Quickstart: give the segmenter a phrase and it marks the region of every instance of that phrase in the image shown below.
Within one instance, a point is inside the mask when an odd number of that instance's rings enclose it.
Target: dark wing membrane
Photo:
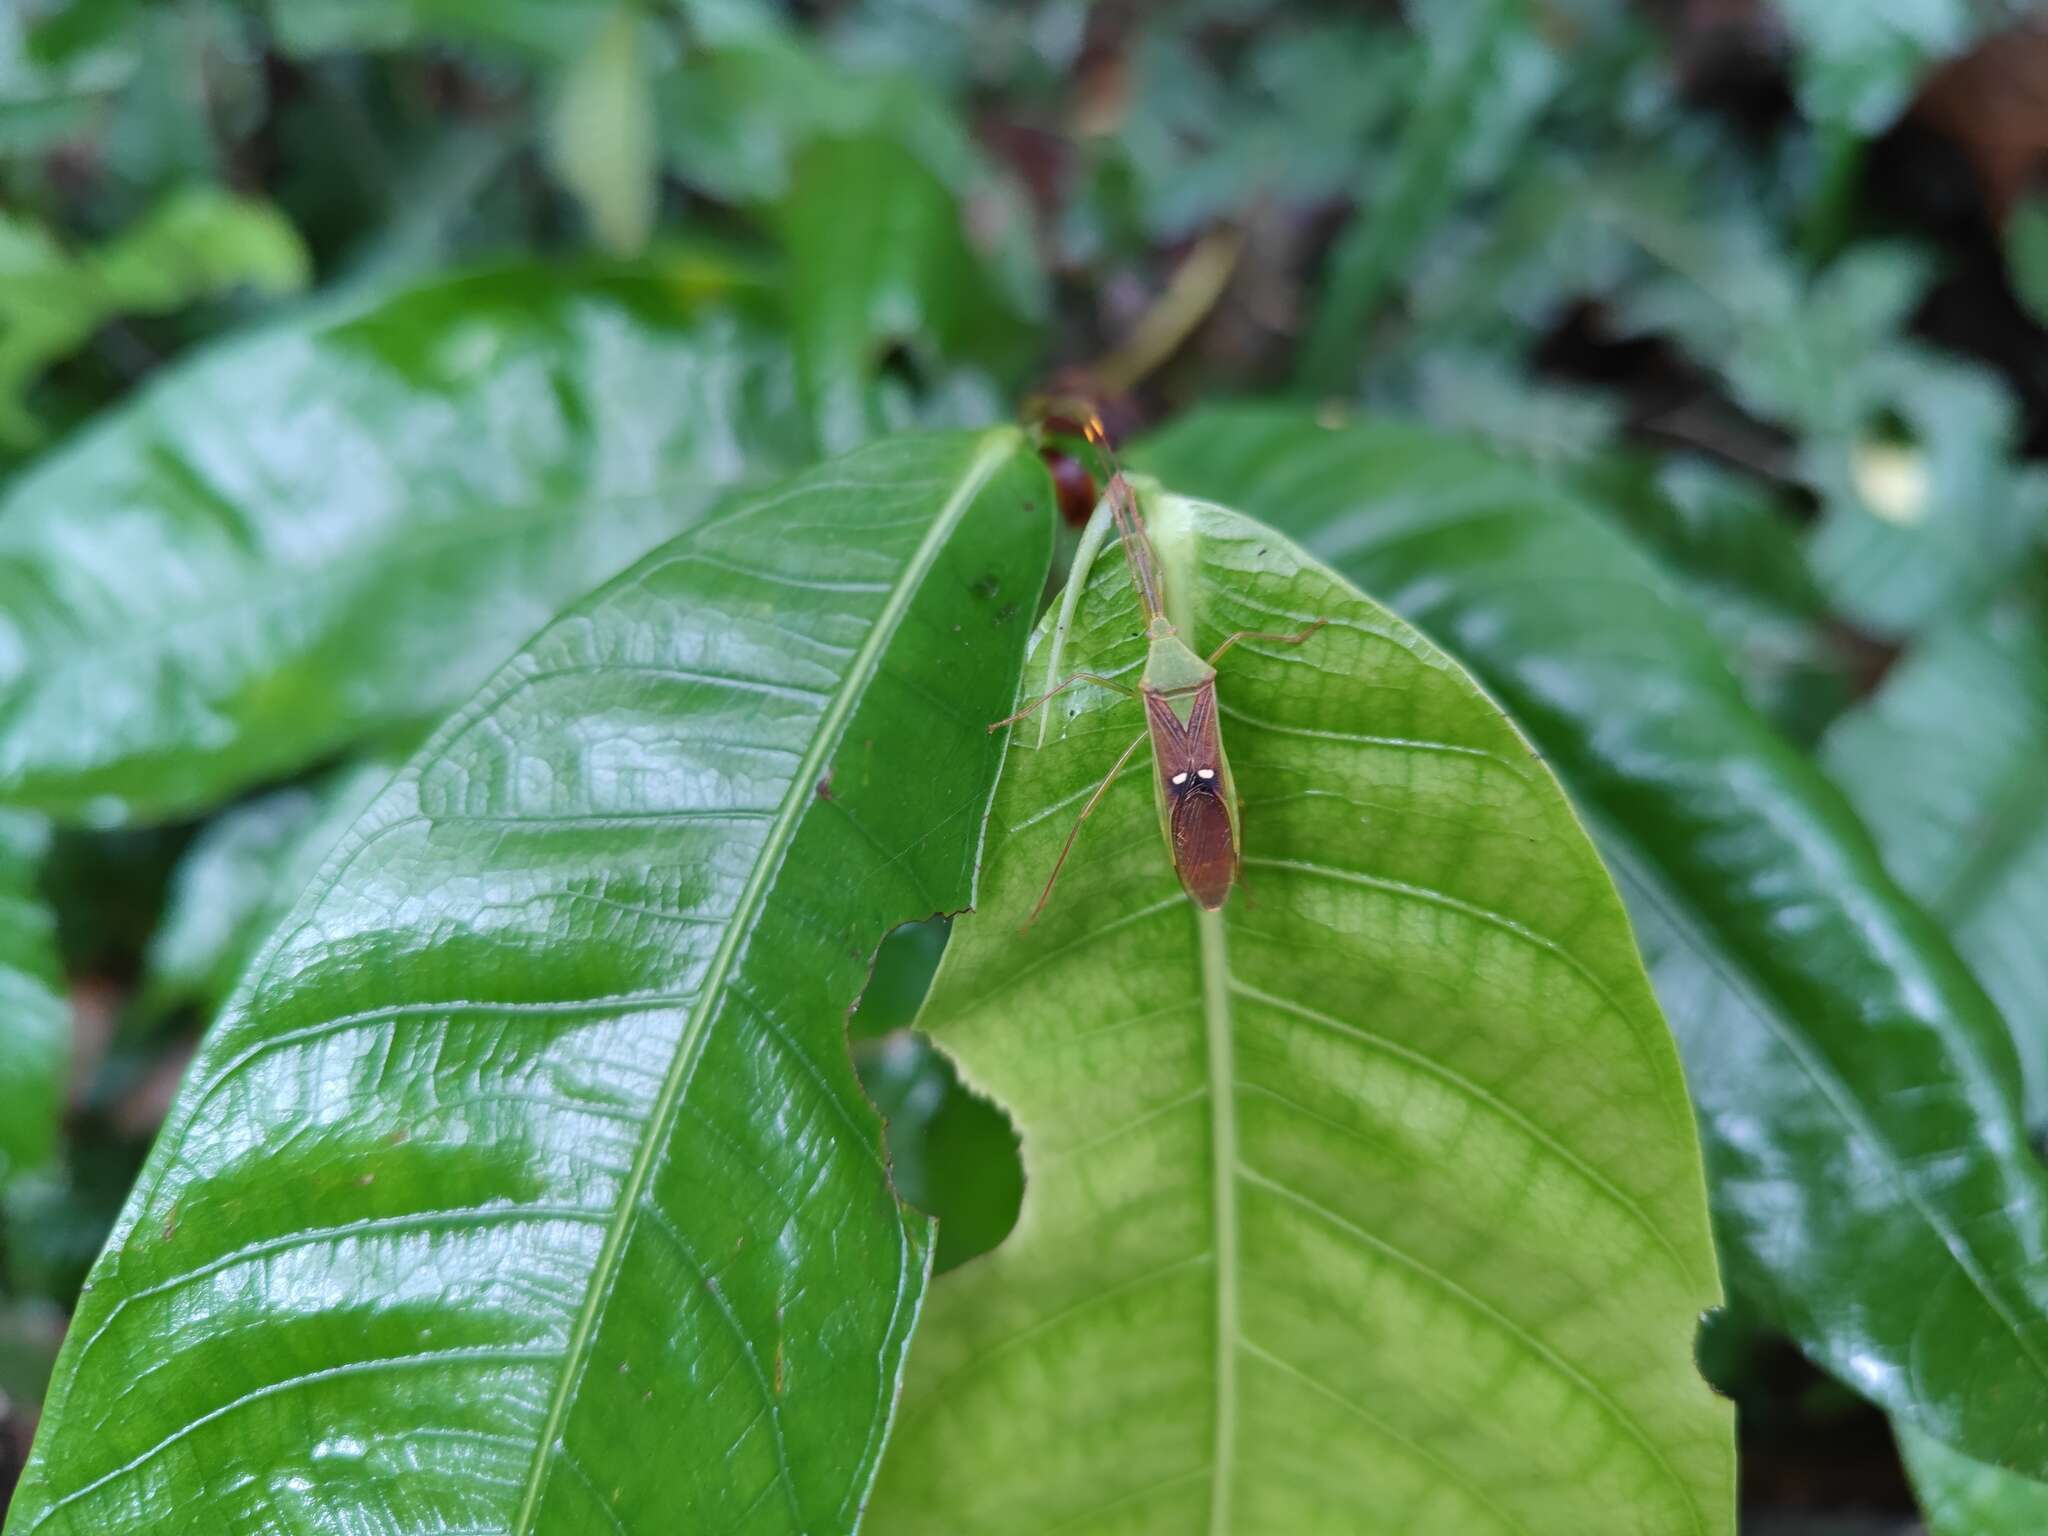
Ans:
[[[1170,780],[1176,772],[1191,772],[1195,766],[1190,757],[1188,733],[1174,713],[1170,702],[1162,696],[1148,692],[1143,695],[1156,769],[1163,786],[1171,790]]]
[[[1175,866],[1189,895],[1203,908],[1214,911],[1223,905],[1236,874],[1237,855],[1228,812],[1219,795],[1207,788],[1178,795],[1172,802],[1170,825]]]

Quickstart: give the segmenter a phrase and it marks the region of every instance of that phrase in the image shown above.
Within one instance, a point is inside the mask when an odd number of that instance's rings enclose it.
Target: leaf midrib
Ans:
[[[1237,1198],[1238,1155],[1233,1020],[1225,931],[1221,911],[1196,910],[1201,963],[1212,1138],[1213,1240],[1216,1291],[1214,1432],[1211,1465],[1211,1536],[1227,1536],[1230,1526],[1235,1450],[1236,1360],[1240,1330],[1239,1305],[1239,1248]]]
[[[1226,931],[1221,910],[1203,910],[1189,902],[1195,921],[1200,963],[1211,1138],[1212,1247],[1215,1283],[1214,1358],[1209,1536],[1230,1536],[1235,1471],[1237,1363],[1241,1326],[1239,1293],[1241,1261],[1237,1196],[1240,1167],[1234,1052],[1234,1026]],[[1199,632],[1196,532],[1183,499],[1141,495],[1160,561],[1168,617],[1188,644],[1195,645]]]
[[[693,1076],[713,1013],[725,994],[727,978],[744,938],[750,933],[803,815],[815,801],[813,789],[825,760],[838,741],[925,577],[969,507],[1014,449],[1008,429],[986,435],[956,487],[911,558],[851,662],[791,780],[717,948],[657,1096],[586,1287],[585,1303],[572,1330],[523,1494],[510,1527],[511,1536],[536,1536],[538,1516],[559,1443],[596,1334],[598,1321],[615,1283],[663,1140],[659,1130],[672,1119]]]

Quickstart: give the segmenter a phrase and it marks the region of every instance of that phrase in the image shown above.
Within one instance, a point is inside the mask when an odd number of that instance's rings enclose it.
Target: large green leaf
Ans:
[[[1330,431],[1294,411],[1246,408],[1193,416],[1156,441],[1147,459],[1188,490],[1225,497],[1274,519],[1470,663],[1536,740],[1573,793],[1621,882],[1684,1058],[1703,1129],[1726,1278],[1820,1362],[1876,1401],[1986,1460],[2048,1474],[2038,1412],[2048,1377],[2048,1181],[2024,1142],[2015,1056],[1998,1014],[1938,928],[1894,885],[1843,796],[1753,711],[1704,625],[1641,553],[1587,505],[1466,443],[1380,422]]]
[[[2032,1116],[2048,1118],[2048,954],[2040,943],[2048,917],[2048,630],[2026,605],[2010,602],[1979,614],[1959,616],[1929,636],[1889,674],[1880,692],[1834,725],[1823,744],[1824,760],[1876,833],[1890,871],[1948,930],[2002,1010],[2016,1037]]]
[[[1021,316],[1010,309],[986,254],[976,249],[963,222],[965,210],[942,180],[892,137],[875,135],[816,141],[797,158],[793,184],[778,214],[790,262],[788,282],[791,329],[802,393],[819,445],[825,451],[845,451],[889,425],[886,364],[898,352],[923,375],[934,375],[946,363],[973,359],[1002,370],[1018,363],[1030,338]]]
[[[1899,1448],[1926,1517],[1928,1536],[2035,1536],[2048,1526],[2048,1486],[1968,1459],[1936,1439],[1902,1426],[1898,1433]]]
[[[48,831],[36,818],[0,811],[0,1188],[16,1174],[42,1165],[53,1152],[64,1096],[69,1020],[59,973],[53,918],[37,891],[37,874]]]
[[[1733,1527],[1731,1418],[1692,1367],[1696,1319],[1718,1301],[1697,1145],[1676,1058],[1609,879],[1556,784],[1500,712],[1440,651],[1270,530],[1224,510],[1164,497],[1153,517],[1179,625],[1205,650],[1235,630],[1330,625],[1298,650],[1250,642],[1223,663],[1220,708],[1246,820],[1246,886],[1220,914],[1200,914],[1183,895],[1161,844],[1146,757],[1120,775],[1085,828],[1043,918],[1017,937],[1083,801],[1142,725],[1137,707],[1098,688],[1068,694],[1010,748],[990,824],[980,910],[959,921],[920,1022],[1017,1119],[1025,1142],[1025,1207],[1008,1242],[935,1288],[876,1502],[876,1529],[892,1532],[1730,1532]],[[1027,676],[1081,669],[1133,678],[1144,650],[1128,578],[1114,557],[1096,564],[1062,655],[1042,643]]]
[[[1802,531],[1780,500],[1752,481],[1698,460],[1672,458],[1656,465],[1621,453],[1592,460],[1570,476],[1572,483],[1615,515],[1660,564],[1705,620],[1757,708],[1796,740],[1812,741],[1849,700],[1851,653],[1832,625],[1828,607],[1809,567]]]
[[[615,1536],[620,1530],[851,1531],[879,1457],[929,1260],[929,1226],[896,1203],[842,1031],[877,942],[898,921],[965,905],[1000,746],[982,727],[1011,698],[1050,547],[1049,485],[1020,433],[892,441],[812,472],[669,545],[547,627],[438,733],[368,811],[256,962],[205,1045],[78,1309],[9,1536],[262,1531]]]
[[[728,267],[681,261],[582,277],[522,267],[435,282],[342,315],[280,326],[208,351],[14,483],[0,503],[0,799],[96,823],[164,817],[204,807],[245,785],[299,768],[371,733],[435,715],[464,695],[560,605],[693,521],[725,482],[804,449],[785,350],[709,299],[741,281]]]

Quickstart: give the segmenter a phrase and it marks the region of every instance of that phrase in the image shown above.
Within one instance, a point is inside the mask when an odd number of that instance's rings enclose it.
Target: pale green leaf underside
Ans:
[[[1064,695],[1042,749],[1034,727],[1012,742],[988,833],[979,910],[958,924],[921,1022],[1019,1122],[1028,1187],[1019,1226],[1001,1249],[938,1282],[916,1345],[904,1404],[877,1491],[873,1529],[884,1532],[1242,1533],[1726,1533],[1733,1529],[1731,1414],[1698,1379],[1690,1354],[1697,1316],[1718,1299],[1695,1132],[1674,1054],[1611,884],[1550,774],[1471,681],[1424,639],[1267,529],[1220,509],[1166,498],[1154,523],[1170,563],[1194,572],[1171,595],[1204,653],[1232,631],[1331,623],[1299,651],[1253,642],[1224,658],[1219,686],[1226,743],[1245,809],[1246,885],[1217,918],[1203,918],[1180,893],[1160,840],[1145,753],[1103,799],[1038,926],[1016,936],[1083,798],[1141,725],[1137,707],[1099,688]],[[1060,668],[1134,676],[1142,656],[1128,580],[1114,554],[1096,565]]]
[[[543,629],[375,799],[252,966],[201,1052],[75,1316],[7,1531],[46,1536],[618,1536],[619,1532],[850,1533],[881,1453],[928,1267],[929,1225],[899,1207],[845,1046],[844,1023],[881,936],[902,920],[965,904],[999,748],[982,726],[1011,697],[1051,545],[1046,479],[1019,432],[892,440],[805,475],[658,551]]]

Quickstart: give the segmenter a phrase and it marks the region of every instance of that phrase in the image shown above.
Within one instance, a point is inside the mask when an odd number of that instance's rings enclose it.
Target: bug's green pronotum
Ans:
[[[1120,755],[1089,798],[1069,834],[1025,926],[1029,927],[1045,906],[1081,828],[1140,745],[1150,738],[1155,762],[1154,784],[1161,832],[1185,891],[1204,910],[1219,910],[1238,877],[1240,861],[1239,803],[1221,737],[1215,687],[1217,661],[1236,644],[1249,639],[1299,645],[1325,624],[1320,618],[1296,635],[1241,630],[1227,637],[1206,660],[1190,649],[1167,616],[1158,561],[1142,521],[1133,488],[1116,465],[1099,419],[1090,414],[1081,425],[1086,437],[1104,457],[1111,471],[1103,495],[1121,541],[1145,624],[1147,660],[1137,687],[1094,673],[1075,673],[989,728],[991,732],[1021,722],[1074,684],[1088,682],[1142,701],[1147,726]]]

